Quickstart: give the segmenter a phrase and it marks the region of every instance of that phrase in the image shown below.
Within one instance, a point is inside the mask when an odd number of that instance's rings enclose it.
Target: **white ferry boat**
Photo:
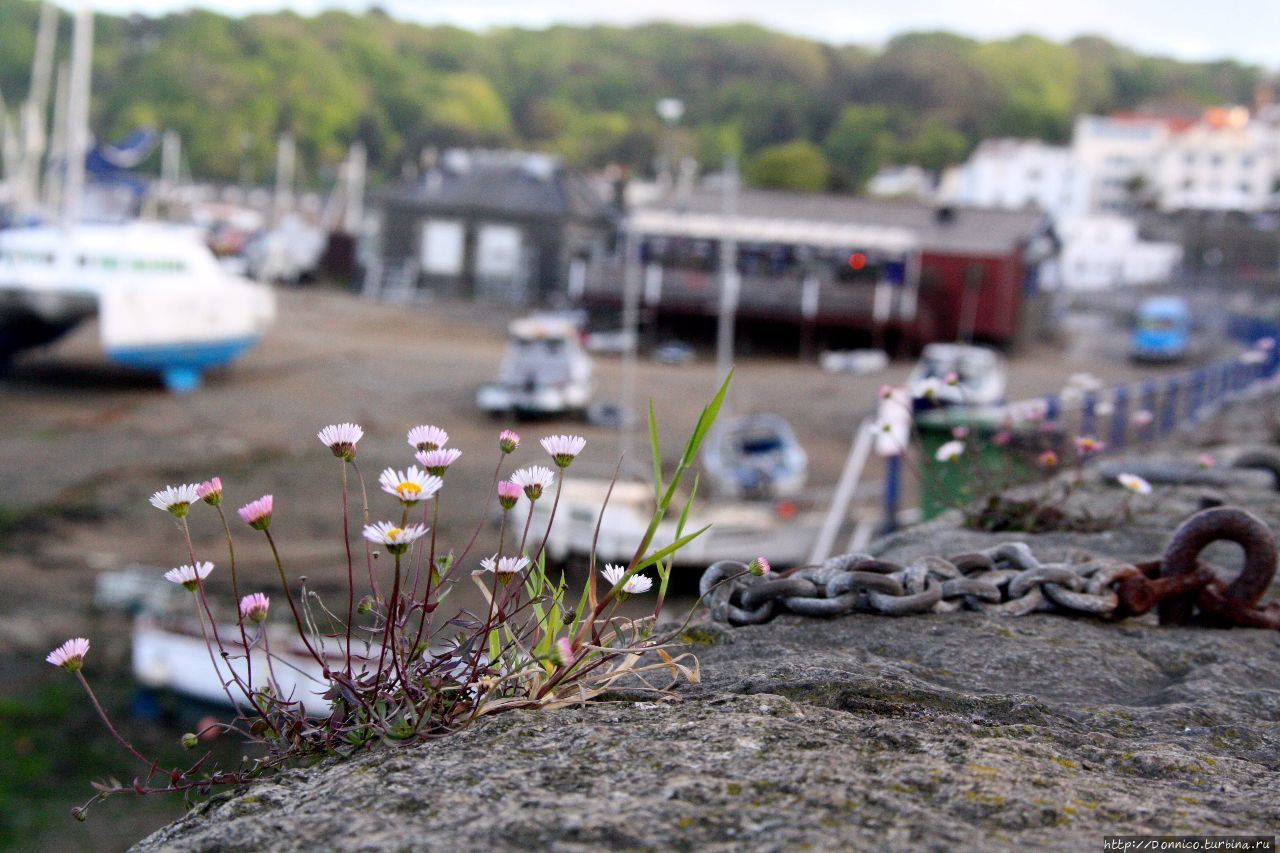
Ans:
[[[159,371],[168,389],[182,393],[197,388],[204,369],[229,363],[254,345],[275,317],[275,297],[268,287],[224,271],[195,229],[150,222],[130,222],[119,224],[80,224],[67,227],[45,226],[0,230],[0,365],[24,349],[50,342],[87,317],[99,315],[101,343],[108,358],[128,366]]]

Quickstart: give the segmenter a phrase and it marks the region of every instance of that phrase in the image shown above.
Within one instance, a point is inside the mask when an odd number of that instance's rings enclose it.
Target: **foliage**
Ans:
[[[763,188],[815,192],[827,186],[830,168],[821,150],[814,144],[804,140],[795,140],[790,142],[768,147],[760,152],[748,162],[744,171],[746,180],[752,185]]]
[[[317,435],[339,461],[342,486],[342,521],[349,587],[339,601],[325,601],[288,577],[271,531],[274,498],[268,494],[239,508],[239,518],[266,541],[278,572],[277,609],[287,609],[294,629],[292,661],[268,626],[271,598],[258,591],[241,597],[236,571],[236,543],[224,509],[222,479],[164,488],[150,502],[177,519],[190,562],[165,573],[164,578],[188,590],[210,663],[235,714],[182,737],[183,746],[194,750],[212,733],[231,730],[246,737],[250,753],[233,769],[210,767],[209,753],[189,763],[150,760],[117,730],[103,710],[83,671],[90,641],[79,637],[56,649],[45,659],[75,675],[112,736],[142,767],[129,784],[113,779],[93,783],[98,793],[72,814],[84,820],[86,807],[115,794],[181,792],[188,798],[261,779],[281,768],[381,746],[402,746],[457,732],[482,716],[514,709],[555,708],[585,702],[623,680],[629,688],[663,694],[679,679],[698,680],[697,662],[690,653],[668,654],[685,625],[660,636],[656,630],[676,552],[706,530],[686,531],[692,495],[678,507],[679,489],[718,413],[729,386],[728,377],[698,419],[674,470],[664,475],[652,405],[649,418],[654,480],[654,514],[627,565],[597,567],[594,553],[584,588],[575,597],[563,575],[553,578],[545,567],[543,547],[553,526],[565,476],[586,440],[576,436],[550,436],[540,442],[559,471],[531,465],[500,481],[504,461],[519,447],[519,435],[504,430],[490,490],[502,511],[497,555],[484,560],[468,559],[481,527],[459,554],[437,545],[435,532],[445,477],[462,452],[445,446],[449,435],[436,426],[416,426],[407,436],[423,468],[385,469],[377,484],[394,499],[396,520],[364,525],[365,555],[358,573],[351,540],[350,474],[358,481],[366,522],[372,510],[356,458],[363,429],[351,423],[328,426]],[[234,617],[216,616],[203,582],[215,567],[197,556],[189,525],[194,514],[224,531],[231,586],[239,602]],[[650,568],[656,572],[656,602],[651,615],[634,619],[618,611],[626,597],[650,592],[655,580],[640,573]],[[484,598],[477,612],[442,607],[460,583],[476,585]],[[542,538],[529,538],[536,505],[554,480],[556,489]],[[674,508],[677,512],[674,540],[654,547],[658,527]],[[529,505],[525,514],[515,510],[521,489]],[[486,504],[479,513],[482,526],[493,509]],[[200,502],[216,509],[216,520]]]
[[[276,135],[287,129],[297,136],[303,178],[316,179],[337,162],[348,142],[364,140],[375,176],[392,177],[426,145],[519,145],[557,151],[584,168],[618,162],[642,173],[650,168],[665,132],[653,106],[661,96],[686,100],[684,152],[717,169],[726,153],[749,158],[798,139],[822,146],[833,166],[828,187],[860,185],[872,163],[920,161],[933,168],[957,161],[986,136],[1031,135],[1062,142],[1077,113],[1250,102],[1256,83],[1271,82],[1262,69],[1229,61],[1190,63],[1140,55],[1094,36],[1059,45],[1031,35],[984,43],[947,33],[914,33],[896,37],[881,49],[828,45],[744,24],[697,27],[658,23],[626,28],[607,26],[497,29],[482,35],[449,26],[428,27],[395,21],[375,8],[358,15],[333,10],[310,18],[286,12],[230,18],[203,11],[178,12],[160,18],[97,16],[94,127],[103,136],[119,135],[144,122],[179,130],[192,173],[205,179],[262,179],[271,173]],[[33,0],[0,2],[0,88],[11,111],[26,94],[38,7]],[[63,15],[59,56],[66,54],[70,24]]]

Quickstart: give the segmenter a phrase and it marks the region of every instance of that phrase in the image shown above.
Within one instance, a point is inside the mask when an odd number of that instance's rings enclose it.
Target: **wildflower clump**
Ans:
[[[87,691],[105,726],[128,753],[149,769],[130,783],[96,783],[97,794],[72,813],[81,820],[90,805],[113,794],[173,792],[200,796],[219,786],[248,784],[292,765],[377,747],[412,743],[460,730],[479,717],[512,709],[553,708],[589,700],[622,679],[633,679],[628,687],[663,692],[678,678],[698,680],[696,659],[664,650],[679,633],[654,634],[676,552],[705,530],[684,531],[689,506],[673,507],[677,488],[694,460],[727,391],[727,380],[699,419],[674,471],[661,471],[656,424],[650,422],[655,461],[655,511],[630,561],[591,569],[580,591],[571,592],[563,575],[550,576],[542,548],[553,526],[567,469],[587,448],[583,436],[552,435],[539,442],[558,470],[531,464],[503,476],[503,464],[520,446],[520,437],[508,429],[499,434],[498,463],[471,541],[456,554],[436,538],[445,471],[461,464],[462,451],[448,446],[448,432],[434,425],[416,426],[406,436],[418,466],[386,467],[370,495],[355,458],[364,430],[354,422],[326,426],[316,436],[341,462],[340,558],[346,561],[347,588],[339,600],[327,603],[290,572],[273,536],[274,496],[270,493],[241,504],[235,515],[264,541],[280,585],[273,594],[284,609],[282,624],[273,626],[272,600],[263,592],[239,593],[239,575],[262,570],[236,543],[221,503],[234,486],[214,477],[199,484],[169,486],[151,496],[151,503],[180,520],[186,561],[162,576],[192,592],[193,616],[208,651],[208,670],[227,699],[228,719],[183,736],[182,746],[200,752],[200,742],[220,732],[245,732],[250,742],[240,765],[213,769],[206,753],[185,766],[164,766],[145,757],[112,726],[83,674],[89,639],[75,637],[48,654],[46,661],[73,674]],[[215,565],[200,554],[189,525],[209,523],[200,513],[214,512],[213,529],[224,536],[228,570],[222,574],[235,596],[225,607],[205,587]],[[500,518],[496,550],[481,559],[470,554],[497,501]],[[653,614],[636,618],[619,611],[622,600],[655,592]],[[678,515],[675,539],[660,547],[651,547],[659,525],[671,511]],[[451,607],[459,583],[471,586],[482,595],[480,608]],[[543,530],[532,531],[536,504],[553,484],[557,488]],[[297,636],[284,645],[272,635],[290,623]],[[365,524],[352,524],[352,494],[358,496]],[[391,504],[387,520],[377,520],[373,500]],[[523,524],[520,537],[508,536],[508,516]],[[366,543],[359,573],[352,538]],[[768,573],[768,560],[757,558],[752,571]],[[201,500],[211,508],[191,513]]]

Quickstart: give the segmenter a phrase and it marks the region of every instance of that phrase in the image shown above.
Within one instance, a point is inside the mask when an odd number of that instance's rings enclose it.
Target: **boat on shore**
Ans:
[[[269,287],[229,273],[218,262],[196,229],[150,222],[132,221],[123,223],[37,226],[0,230],[0,363],[9,362],[20,351],[52,342],[90,316],[100,317],[100,338],[106,357],[120,364],[159,372],[167,388],[183,393],[198,388],[204,370],[230,363],[257,343],[275,316],[275,296]]]

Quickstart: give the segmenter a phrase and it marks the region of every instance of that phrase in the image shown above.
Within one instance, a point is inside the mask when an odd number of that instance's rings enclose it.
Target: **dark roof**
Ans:
[[[901,227],[916,233],[923,251],[962,254],[1006,254],[1014,251],[1045,230],[1048,221],[1043,213],[1034,209],[1008,210],[954,206],[941,207],[914,201],[875,199],[851,196],[756,190],[741,190],[737,200],[738,216],[768,219],[790,219],[812,222]],[[686,208],[690,213],[720,214],[724,198],[719,191],[698,190],[689,195]],[[675,209],[674,203],[665,202],[652,207]]]
[[[558,160],[546,155],[511,152],[475,151],[448,153],[416,183],[393,188],[381,194],[384,202],[430,209],[487,213],[507,216],[586,221],[604,221],[616,218],[616,211],[607,204],[580,173],[566,167]]]

